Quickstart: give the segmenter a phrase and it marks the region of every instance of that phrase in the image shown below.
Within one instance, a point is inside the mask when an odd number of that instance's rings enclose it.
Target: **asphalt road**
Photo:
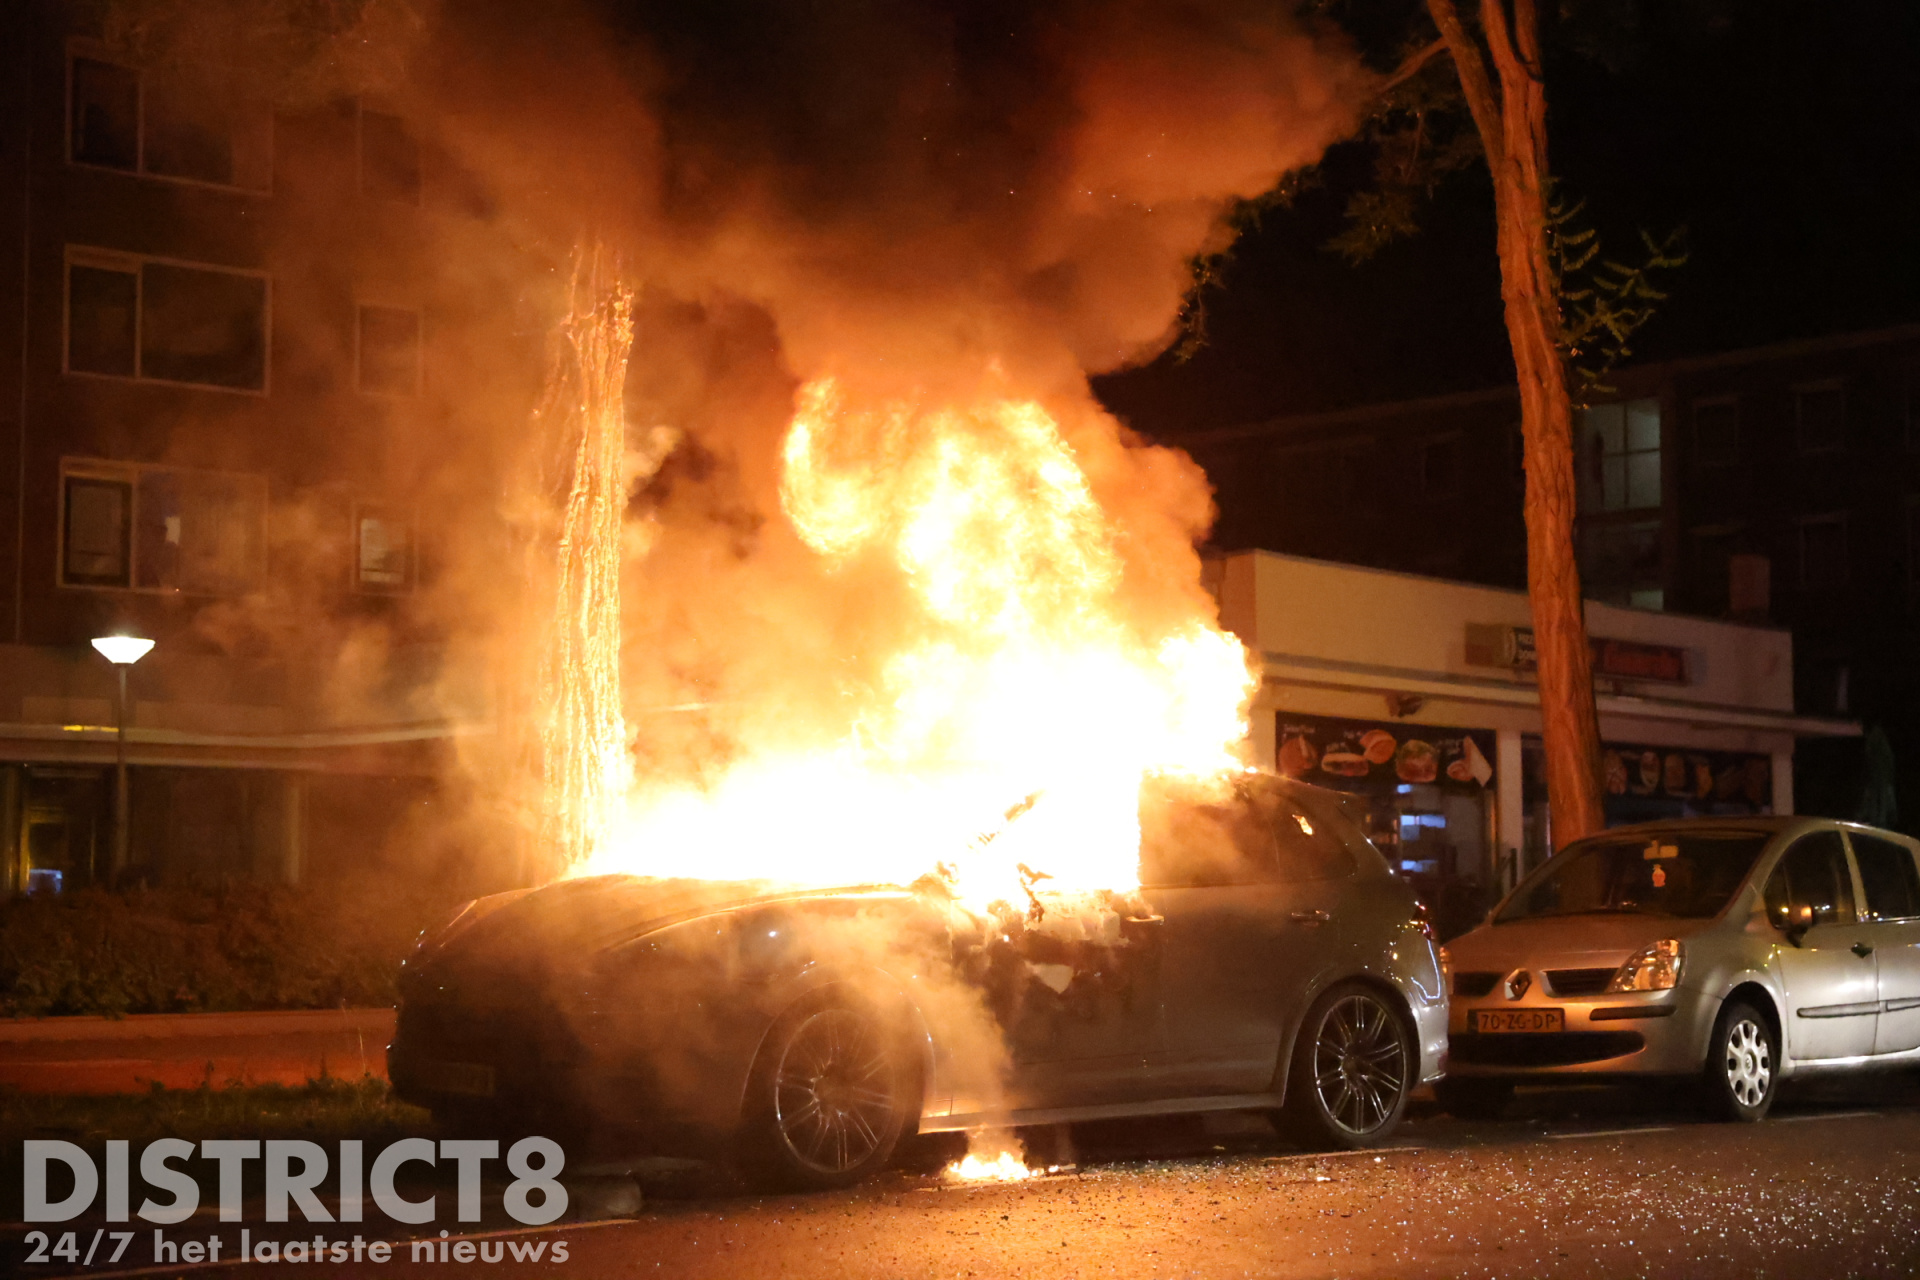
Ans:
[[[426,1276],[479,1274],[813,1280],[894,1280],[901,1277],[1687,1277],[1905,1277],[1920,1271],[1920,1076],[1898,1076],[1789,1097],[1761,1126],[1717,1126],[1643,1098],[1604,1093],[1523,1096],[1512,1118],[1474,1125],[1431,1113],[1414,1117],[1386,1151],[1323,1157],[1292,1150],[1259,1121],[1165,1122],[1080,1131],[1079,1172],[1012,1184],[961,1185],[904,1171],[850,1193],[763,1198],[681,1180],[656,1183],[641,1215],[625,1222],[582,1222],[492,1239],[546,1247],[540,1262],[413,1264],[402,1251],[386,1266],[342,1264],[223,1267],[213,1273]],[[94,1265],[93,1276],[151,1264],[143,1235],[117,1268]],[[13,1253],[13,1275],[56,1274]],[[254,1239],[300,1232],[255,1223]],[[562,1240],[567,1258],[556,1266],[551,1249]]]

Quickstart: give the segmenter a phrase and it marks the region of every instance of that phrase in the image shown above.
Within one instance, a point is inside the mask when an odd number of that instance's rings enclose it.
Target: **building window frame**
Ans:
[[[60,459],[55,554],[55,583],[62,590],[139,593],[145,595],[193,596],[212,599],[231,598],[234,593],[162,585],[140,586],[142,546],[138,534],[142,522],[141,495],[143,478],[154,473],[214,477],[240,482],[257,491],[259,518],[257,563],[251,567],[255,583],[266,578],[269,567],[269,484],[266,476],[254,473],[82,457],[64,457]],[[76,580],[68,576],[68,493],[73,479],[123,485],[128,493],[122,517],[123,581],[111,582]]]
[[[424,350],[425,328],[423,311],[419,307],[365,298],[356,299],[354,314],[354,386],[360,394],[384,398],[411,398],[419,395],[423,389],[425,356]],[[411,375],[405,388],[370,387],[366,381],[365,350],[366,315],[367,311],[404,312],[411,316],[414,323],[413,355]]]
[[[369,104],[363,99],[356,99],[354,106],[355,140],[355,191],[360,198],[415,209],[424,208],[426,183],[425,150],[418,137],[410,128],[406,117],[395,111],[385,110],[378,104]],[[396,122],[404,137],[414,148],[414,178],[411,198],[403,198],[369,189],[368,180],[366,120],[369,115]]]
[[[1420,499],[1428,501],[1447,501],[1459,498],[1465,489],[1466,460],[1464,456],[1466,437],[1464,432],[1454,431],[1428,435],[1418,442],[1416,457],[1417,475]],[[1431,460],[1435,451],[1441,449],[1451,450],[1453,460],[1450,473],[1436,482]]]
[[[1795,520],[1795,551],[1798,585],[1802,591],[1812,591],[1844,586],[1850,581],[1851,574],[1848,512],[1842,510],[1803,516]],[[1838,573],[1823,573],[1817,582],[1810,573],[1807,538],[1808,529],[1823,527],[1837,527],[1840,539],[1839,546]]]
[[[117,174],[152,181],[253,196],[273,196],[277,142],[275,114],[267,104],[259,104],[263,128],[261,166],[265,183],[255,186],[237,180],[228,182],[154,170],[149,167],[148,146],[149,83],[152,73],[117,57],[90,41],[75,38],[67,46],[64,68],[63,155],[68,166],[93,172]],[[75,126],[76,63],[93,62],[125,71],[135,78],[135,119],[134,164],[130,167],[87,160],[75,154],[78,143]]]
[[[418,523],[415,510],[409,506],[369,501],[354,503],[352,509],[350,587],[356,593],[374,596],[409,595],[417,587],[419,572],[419,548]],[[393,581],[370,580],[366,555],[366,523],[371,518],[398,525],[405,530],[406,538],[398,580]]]
[[[62,279],[61,365],[64,376],[120,382],[137,382],[261,398],[272,394],[274,280],[268,271],[148,254],[141,254],[68,243],[64,249]],[[257,279],[263,283],[261,326],[261,380],[258,388],[160,377],[142,371],[144,351],[145,266],[156,265]],[[128,374],[73,368],[72,363],[72,274],[75,267],[128,274],[134,277],[133,373]]]
[[[1696,464],[1705,467],[1723,467],[1737,465],[1740,461],[1743,431],[1740,396],[1731,394],[1693,397],[1688,401],[1688,423],[1690,434],[1691,453]],[[1725,452],[1713,452],[1704,446],[1700,433],[1700,417],[1701,409],[1731,408],[1733,425],[1730,444]]]
[[[1790,390],[1793,406],[1796,451],[1803,455],[1814,455],[1844,453],[1847,447],[1846,432],[1847,397],[1845,378],[1836,377],[1792,384]],[[1840,423],[1836,437],[1830,442],[1810,442],[1806,434],[1805,398],[1833,392],[1839,396]]]
[[[1905,496],[1902,506],[1903,530],[1905,536],[1907,597],[1910,607],[1920,607],[1920,493],[1910,493]]]

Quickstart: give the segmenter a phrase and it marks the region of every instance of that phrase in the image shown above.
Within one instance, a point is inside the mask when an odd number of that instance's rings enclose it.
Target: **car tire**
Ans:
[[[1490,1079],[1451,1077],[1440,1079],[1434,1086],[1436,1100],[1441,1109],[1459,1119],[1473,1121],[1497,1120],[1503,1116],[1514,1096],[1515,1086],[1510,1082]]]
[[[741,1136],[741,1165],[750,1179],[763,1187],[791,1190],[822,1190],[851,1186],[885,1168],[916,1113],[919,1097],[918,1071],[898,1022],[873,1002],[836,988],[799,1001],[780,1016],[767,1033],[750,1075]]]
[[[1738,1000],[1726,1002],[1716,1020],[1703,1073],[1703,1088],[1708,1110],[1723,1120],[1754,1123],[1766,1117],[1778,1090],[1779,1038],[1763,1013],[1750,1004]]]
[[[1361,1149],[1385,1140],[1398,1127],[1417,1077],[1418,1060],[1413,1039],[1391,997],[1368,985],[1347,982],[1331,989],[1314,1002],[1301,1024],[1296,1039],[1281,1117],[1284,1130],[1312,1149]]]

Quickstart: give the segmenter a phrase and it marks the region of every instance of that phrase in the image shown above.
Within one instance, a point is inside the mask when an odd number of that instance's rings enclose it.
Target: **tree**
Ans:
[[[1396,70],[1383,76],[1363,136],[1374,147],[1374,181],[1346,204],[1347,228],[1327,246],[1355,262],[1418,230],[1418,203],[1446,178],[1483,158],[1493,185],[1504,313],[1518,381],[1524,456],[1528,587],[1534,632],[1553,839],[1560,846],[1603,827],[1601,752],[1574,532],[1577,503],[1573,413],[1577,398],[1604,389],[1605,370],[1628,353],[1626,342],[1662,298],[1649,275],[1681,263],[1679,231],[1659,243],[1643,234],[1648,257],[1636,267],[1601,258],[1594,233],[1575,224],[1581,209],[1557,200],[1547,160],[1547,105],[1540,17],[1534,0],[1481,0],[1477,15],[1463,16],[1454,0],[1419,0],[1432,24],[1425,40],[1407,40],[1409,14],[1321,0],[1311,6],[1323,16],[1341,18],[1363,45],[1380,46],[1394,29],[1404,53]],[[1620,54],[1622,6],[1563,0],[1556,12],[1560,33],[1583,53],[1604,61]],[[1222,255],[1198,263],[1183,353],[1205,339],[1205,289],[1219,280]],[[1272,205],[1285,205],[1317,176],[1297,173],[1282,187],[1239,211],[1243,225]]]

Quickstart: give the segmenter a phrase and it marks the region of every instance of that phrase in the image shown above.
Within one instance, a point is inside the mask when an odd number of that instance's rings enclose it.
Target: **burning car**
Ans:
[[[807,1188],[847,1185],[884,1167],[903,1136],[920,1133],[1224,1110],[1272,1111],[1308,1143],[1353,1148],[1381,1141],[1397,1127],[1413,1087],[1440,1074],[1448,1006],[1437,951],[1418,902],[1327,792],[1273,778],[1243,776],[1217,796],[1142,799],[1139,888],[1091,893],[1049,891],[1044,873],[1024,868],[1024,901],[968,905],[937,870],[910,885],[827,889],[614,875],[578,878],[476,901],[422,941],[402,972],[400,1016],[388,1066],[396,1091],[454,1124],[501,1121],[567,1134],[611,1153],[729,1154],[767,1184]]]

